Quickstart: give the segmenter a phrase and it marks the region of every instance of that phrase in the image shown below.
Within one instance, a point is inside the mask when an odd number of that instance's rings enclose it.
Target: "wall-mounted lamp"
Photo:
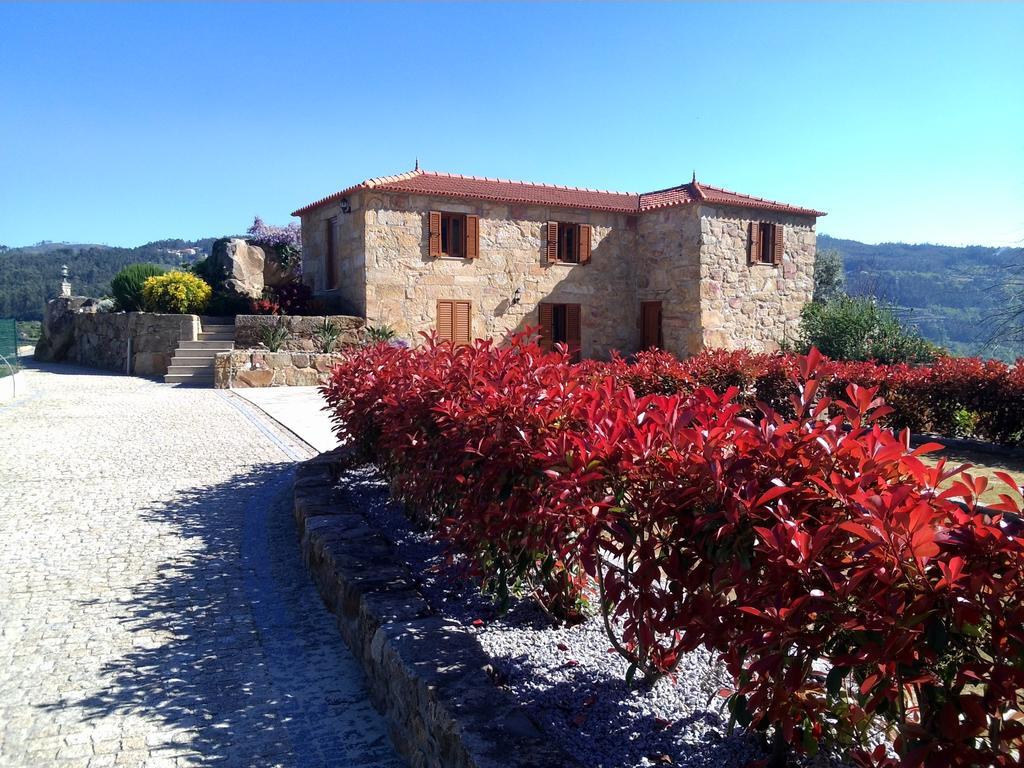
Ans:
[[[341,213],[346,214],[351,213],[351,206],[347,198],[343,198],[340,203],[340,207]]]
[[[514,306],[520,303],[522,296],[522,292],[520,287],[517,287],[512,295],[510,301],[510,305]]]

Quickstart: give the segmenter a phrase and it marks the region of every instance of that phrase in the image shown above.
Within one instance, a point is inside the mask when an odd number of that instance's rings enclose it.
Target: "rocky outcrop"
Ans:
[[[75,316],[84,305],[92,300],[85,297],[60,297],[48,301],[44,309],[44,316],[41,328],[41,336],[35,347],[34,359],[45,362],[58,362],[66,359],[75,339]]]
[[[214,242],[209,259],[212,272],[225,275],[223,286],[229,290],[254,298],[260,298],[266,284],[264,276],[267,258],[263,248],[249,244],[246,240],[239,238],[223,238]]]
[[[275,288],[292,282],[295,278],[292,272],[283,268],[272,249],[256,245],[240,238],[223,238],[214,242],[209,260],[211,273],[224,275],[222,286],[231,291],[253,298],[259,298],[266,287]]]

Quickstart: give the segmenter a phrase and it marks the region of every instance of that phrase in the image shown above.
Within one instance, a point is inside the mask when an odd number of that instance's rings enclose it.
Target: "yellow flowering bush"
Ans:
[[[148,278],[143,285],[143,297],[146,310],[153,312],[181,314],[199,314],[204,310],[212,294],[211,286],[201,278],[193,274],[179,271],[173,271]]]

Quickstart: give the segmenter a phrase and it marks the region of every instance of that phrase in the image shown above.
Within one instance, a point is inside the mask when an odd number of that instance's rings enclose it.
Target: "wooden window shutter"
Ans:
[[[581,342],[581,306],[578,304],[565,304],[566,320],[566,340],[569,350],[571,358],[574,362],[578,362],[580,358]]]
[[[452,337],[455,344],[469,344],[472,340],[471,317],[471,302],[467,301],[458,301],[453,303],[453,332]]]
[[[546,228],[546,257],[548,263],[555,263],[558,259],[558,226],[557,222],[548,222]]]
[[[441,230],[441,213],[437,211],[430,211],[428,215],[428,255],[431,257],[440,257],[442,253]]]
[[[760,262],[760,223],[755,221],[750,221],[749,228],[750,238],[748,256],[748,264],[756,264]]]
[[[540,303],[538,307],[539,329],[540,336],[539,341],[539,345],[543,351],[550,351],[552,347],[553,329],[554,324],[553,319],[553,305],[549,303]]]
[[[780,224],[776,224],[772,226],[773,242],[772,255],[773,263],[777,265],[781,264],[783,260],[784,246],[784,226]]]
[[[454,341],[454,310],[452,301],[439,300],[437,303],[437,319],[436,330],[438,341]]]
[[[589,264],[591,256],[591,235],[592,229],[590,225],[582,224],[579,226],[578,261],[581,264]]]
[[[465,236],[466,240],[464,252],[467,259],[476,259],[479,255],[479,217],[475,215],[467,215],[465,218]]]

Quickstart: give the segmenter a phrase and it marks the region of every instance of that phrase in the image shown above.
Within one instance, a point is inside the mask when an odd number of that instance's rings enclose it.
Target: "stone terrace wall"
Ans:
[[[337,341],[338,346],[355,343],[359,340],[359,332],[366,323],[362,318],[344,315],[308,316],[238,315],[235,319],[235,333],[234,340],[237,348],[247,349],[260,347],[262,342],[261,337],[264,330],[277,324],[283,324],[288,330],[288,336],[281,346],[281,351],[317,352],[318,348],[314,333],[326,320],[335,324],[342,332]]]
[[[237,350],[216,354],[214,366],[214,388],[240,388],[294,386],[314,386],[326,382],[331,370],[340,360],[340,354],[313,354],[302,352],[271,352],[264,350]]]
[[[64,359],[86,366],[150,377],[164,376],[180,340],[195,340],[200,329],[200,319],[194,315],[171,315],[133,312],[129,313],[78,313],[73,316],[74,338]],[[130,340],[131,364],[126,371]]]

